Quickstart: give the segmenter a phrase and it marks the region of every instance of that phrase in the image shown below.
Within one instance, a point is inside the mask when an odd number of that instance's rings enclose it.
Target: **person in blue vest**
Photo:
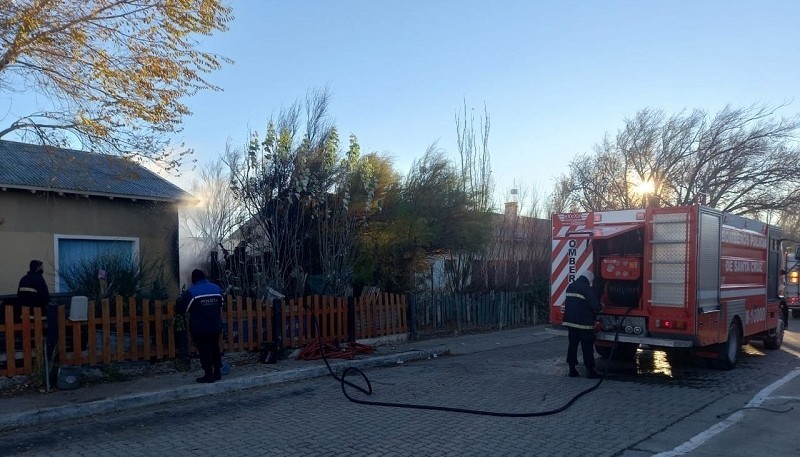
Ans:
[[[595,316],[601,309],[601,304],[592,287],[594,276],[591,271],[581,271],[581,275],[566,288],[566,295],[564,317],[562,325],[568,329],[568,339],[567,362],[569,366],[569,377],[578,377],[579,373],[576,368],[578,363],[577,354],[578,344],[582,348],[583,362],[587,372],[586,378],[595,379],[600,378],[595,369],[594,349],[595,331]]]
[[[221,288],[207,280],[205,273],[201,270],[194,269],[191,276],[192,286],[185,291],[178,300],[177,307],[177,313],[188,314],[189,330],[195,345],[197,349],[204,375],[195,380],[199,383],[211,383],[222,378],[222,361],[219,341],[222,330],[221,310],[223,303],[223,298]]]

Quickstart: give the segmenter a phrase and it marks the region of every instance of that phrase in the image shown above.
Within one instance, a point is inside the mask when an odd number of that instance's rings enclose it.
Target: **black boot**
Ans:
[[[570,368],[568,376],[571,377],[579,377],[579,373],[574,365],[571,365]]]
[[[593,369],[587,369],[587,376],[586,374],[587,379],[599,379],[600,377],[600,375]]]

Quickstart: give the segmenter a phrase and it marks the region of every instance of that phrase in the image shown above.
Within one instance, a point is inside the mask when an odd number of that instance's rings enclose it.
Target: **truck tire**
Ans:
[[[774,350],[779,349],[782,344],[783,339],[784,335],[784,322],[782,319],[778,319],[778,325],[775,332],[775,335],[768,337],[763,340],[764,347],[765,349]]]
[[[613,357],[615,360],[626,361],[630,361],[635,359],[636,354],[640,344],[632,343],[618,343],[614,351]]]
[[[800,309],[792,309],[791,311],[792,317],[796,319],[800,319]]]
[[[741,351],[741,344],[742,338],[738,323],[734,321],[730,324],[728,332],[728,337],[726,342],[718,344],[717,347],[718,356],[716,365],[723,370],[730,370],[734,368],[738,362]]]
[[[596,344],[595,345],[595,349],[598,354],[601,358],[605,359],[609,358],[611,350],[611,347],[607,346],[603,346]]]

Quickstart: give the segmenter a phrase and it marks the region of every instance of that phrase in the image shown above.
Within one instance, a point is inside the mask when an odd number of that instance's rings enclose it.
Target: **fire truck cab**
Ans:
[[[777,349],[782,344],[787,312],[779,294],[782,246],[780,228],[755,220],[727,213],[699,205],[677,207],[554,214],[552,218],[552,254],[550,319],[553,330],[560,331],[563,317],[566,288],[582,270],[588,269],[594,273],[594,288],[603,306],[597,320],[596,350],[601,357],[608,357],[615,339],[614,358],[633,357],[641,344],[657,348],[691,350],[696,355],[714,360],[720,368],[731,369],[737,364],[742,345],[760,339],[766,349]]]
[[[781,273],[782,286],[780,291],[780,295],[788,311],[795,318],[800,318],[800,246],[799,244],[793,252],[789,249],[784,250],[783,266]]]

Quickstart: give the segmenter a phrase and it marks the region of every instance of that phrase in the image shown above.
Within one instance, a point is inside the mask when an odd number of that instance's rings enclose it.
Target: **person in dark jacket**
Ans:
[[[17,291],[17,302],[15,306],[15,319],[19,319],[22,306],[30,307],[32,314],[34,308],[41,308],[47,320],[47,337],[46,342],[48,353],[54,350],[58,338],[57,313],[58,309],[56,303],[51,303],[51,299],[48,287],[43,276],[43,262],[36,260],[31,260],[29,264],[29,270],[27,274],[20,279]]]
[[[20,279],[17,292],[18,302],[20,306],[38,307],[45,311],[50,301],[49,289],[43,277],[43,262],[36,260],[30,260],[28,273]]]
[[[578,362],[577,355],[577,348],[580,343],[583,356],[583,362],[587,372],[587,378],[596,380],[599,376],[595,370],[594,347],[595,332],[594,328],[595,322],[595,316],[601,309],[601,305],[592,287],[593,273],[587,270],[582,272],[579,277],[566,288],[566,295],[564,317],[562,325],[568,328],[568,341],[567,362],[569,366],[569,377],[578,377],[579,373],[576,368]]]
[[[204,375],[195,380],[200,383],[211,383],[221,379],[222,360],[219,340],[222,330],[221,310],[223,303],[222,291],[217,285],[208,281],[202,270],[195,269],[191,275],[192,285],[180,297],[177,304],[177,313],[188,314],[189,330],[198,352]]]

